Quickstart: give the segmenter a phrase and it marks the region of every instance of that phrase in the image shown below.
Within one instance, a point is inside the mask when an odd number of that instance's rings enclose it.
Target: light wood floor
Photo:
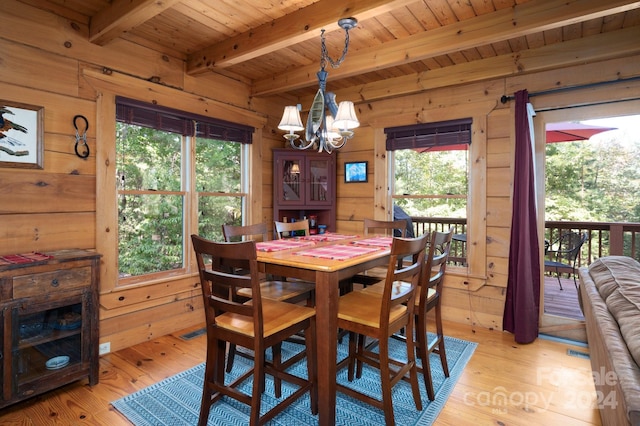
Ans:
[[[468,325],[445,323],[446,334],[478,343],[478,347],[435,424],[440,425],[471,425],[600,425],[598,412],[593,407],[595,392],[588,359],[568,355],[568,349],[585,352],[586,348],[540,339],[529,345],[517,345],[509,333],[476,328]],[[194,328],[170,335],[104,356],[100,360],[100,383],[92,388],[83,380],[0,411],[0,425],[130,425],[128,421],[110,406],[110,401],[120,398],[204,361],[206,339],[204,335],[186,341],[180,337]]]

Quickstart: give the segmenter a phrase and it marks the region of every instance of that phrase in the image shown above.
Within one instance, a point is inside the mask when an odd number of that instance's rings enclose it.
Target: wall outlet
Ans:
[[[110,351],[110,342],[106,342],[99,345],[99,355],[103,355],[109,353]]]

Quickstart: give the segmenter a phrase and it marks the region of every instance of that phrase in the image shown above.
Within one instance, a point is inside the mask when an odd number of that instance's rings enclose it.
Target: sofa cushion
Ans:
[[[589,273],[612,315],[616,320],[629,351],[636,363],[640,366],[640,263],[629,257],[619,256],[610,256],[598,259],[589,266]]]

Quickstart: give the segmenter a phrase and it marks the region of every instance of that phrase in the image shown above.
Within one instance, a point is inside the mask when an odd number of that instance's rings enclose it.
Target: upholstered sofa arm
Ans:
[[[581,305],[584,313],[593,375],[597,393],[597,401],[603,424],[615,426],[630,424],[635,426],[640,424],[640,368],[631,355],[619,327],[618,323],[610,311],[598,288],[602,286],[604,278],[596,273],[591,274],[589,270],[599,268],[592,265],[589,269],[584,267],[579,270],[580,285],[579,289]],[[606,257],[595,261],[607,263]],[[594,274],[596,281],[600,280],[597,286],[594,280]]]

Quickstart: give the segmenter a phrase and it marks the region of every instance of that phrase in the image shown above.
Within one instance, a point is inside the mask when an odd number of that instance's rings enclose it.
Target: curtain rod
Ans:
[[[564,87],[561,88],[551,89],[544,91],[529,93],[530,98],[535,96],[542,95],[550,94],[554,93],[579,89],[595,87],[611,84],[618,83],[622,83],[631,81],[640,80],[640,76],[630,77],[630,78],[607,81],[600,82],[581,85]],[[500,99],[501,103],[504,104],[511,100],[515,99],[514,95],[509,96],[503,95]]]

